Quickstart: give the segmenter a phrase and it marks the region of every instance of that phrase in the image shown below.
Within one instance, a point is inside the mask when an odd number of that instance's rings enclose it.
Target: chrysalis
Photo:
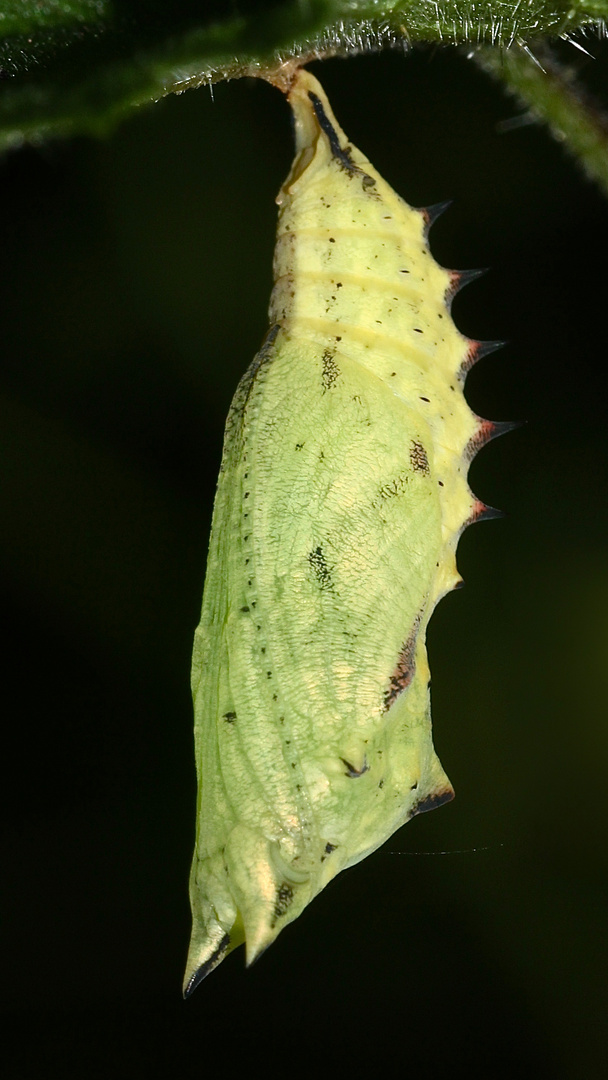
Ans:
[[[185,980],[186,995],[235,947],[244,942],[249,965],[336,874],[378,848],[406,821],[453,798],[453,791],[432,745],[425,631],[436,602],[459,582],[454,553],[463,528],[488,510],[471,493],[466,478],[470,458],[498,429],[475,416],[464,401],[463,384],[467,369],[488,346],[463,338],[448,313],[460,276],[436,265],[426,242],[431,213],[413,209],[397,196],[339,128],[321,87],[309,73],[299,69],[287,94],[295,117],[296,155],[281,193],[269,331],[263,347],[239,385],[227,421],[200,623],[195,636],[192,679],[198,783],[197,834],[190,889],[194,924]]]

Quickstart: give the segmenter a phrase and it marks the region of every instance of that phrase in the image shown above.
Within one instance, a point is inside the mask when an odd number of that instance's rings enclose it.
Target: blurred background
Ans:
[[[198,616],[224,420],[236,385],[265,335],[278,190],[293,154],[288,109],[278,91],[247,79],[167,99],[129,117],[108,141],[77,140],[15,151],[0,161],[3,286],[0,301],[1,582],[5,640],[2,877],[4,1055],[11,1080],[41,1077],[176,1076],[333,1068],[451,1075],[585,1077],[598,1073],[605,1056],[607,1017],[608,604],[606,346],[608,203],[543,129],[513,120],[523,111],[471,63],[453,52],[430,49],[314,64],[343,127],[389,182],[414,206],[454,200],[430,234],[434,256],[449,268],[491,267],[491,272],[458,295],[452,312],[461,330],[477,338],[507,338],[508,347],[478,364],[467,382],[470,405],[485,418],[527,420],[526,427],[487,446],[470,469],[477,496],[506,511],[507,518],[468,529],[458,551],[466,588],[441,602],[429,634],[436,747],[458,794],[452,805],[413,821],[369,859],[339,877],[248,973],[239,949],[183,1004],[181,982],[189,933],[187,883],[194,836],[195,786],[189,677],[191,640]],[[585,80],[608,107],[608,46],[595,43],[596,60],[579,59]]]

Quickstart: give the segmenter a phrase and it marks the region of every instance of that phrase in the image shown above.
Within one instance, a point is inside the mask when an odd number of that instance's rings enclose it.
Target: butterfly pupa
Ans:
[[[296,152],[292,168],[280,192],[269,331],[264,344],[239,385],[229,413],[214,512],[200,624],[195,635],[192,675],[198,793],[196,844],[190,882],[193,928],[184,986],[186,995],[234,948],[244,942],[249,965],[340,871],[369,855],[409,819],[454,797],[432,743],[425,632],[436,602],[459,582],[454,553],[461,530],[485,510],[466,484],[469,460],[493,430],[471,412],[462,393],[466,371],[483,347],[461,336],[448,312],[458,276],[435,263],[426,243],[431,214],[413,209],[396,194],[340,130],[320,84],[304,69],[295,73],[287,96],[295,119]]]

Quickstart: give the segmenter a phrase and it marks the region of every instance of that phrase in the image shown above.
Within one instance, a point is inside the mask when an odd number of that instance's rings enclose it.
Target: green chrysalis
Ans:
[[[295,118],[296,158],[281,192],[269,331],[264,345],[238,387],[228,418],[213,520],[201,620],[195,636],[192,677],[198,781],[197,835],[190,890],[194,924],[185,980],[186,994],[235,947],[245,941],[248,965],[338,872],[370,854],[411,817],[450,800],[454,794],[432,744],[425,631],[436,602],[459,582],[454,553],[463,527],[488,511],[470,492],[466,478],[470,458],[499,428],[473,415],[462,394],[466,370],[488,346],[464,338],[451,320],[448,305],[461,277],[436,265],[426,242],[431,213],[410,208],[385,182],[339,128],[320,85],[307,71],[297,70],[287,93]]]

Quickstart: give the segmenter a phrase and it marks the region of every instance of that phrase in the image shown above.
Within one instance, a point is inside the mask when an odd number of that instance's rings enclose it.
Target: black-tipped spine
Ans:
[[[464,378],[471,368],[475,365],[482,359],[487,356],[504,347],[509,342],[502,340],[495,340],[481,341],[470,338],[469,349],[467,355],[460,368],[460,374]]]
[[[524,422],[520,421],[494,421],[478,418],[479,424],[477,431],[470,441],[465,449],[464,455],[466,460],[470,462],[483,447],[493,440],[522,426]]]
[[[456,270],[450,271],[450,284],[448,287],[445,298],[446,303],[449,308],[454,297],[465,287],[483,276],[488,272],[487,268],[480,268],[460,271]]]
[[[483,521],[503,519],[506,515],[504,511],[496,508],[477,500],[474,506],[470,517],[466,524],[466,526]]]
[[[452,204],[452,200],[445,200],[420,209],[425,221],[426,231],[427,236],[430,229],[436,221]]]

